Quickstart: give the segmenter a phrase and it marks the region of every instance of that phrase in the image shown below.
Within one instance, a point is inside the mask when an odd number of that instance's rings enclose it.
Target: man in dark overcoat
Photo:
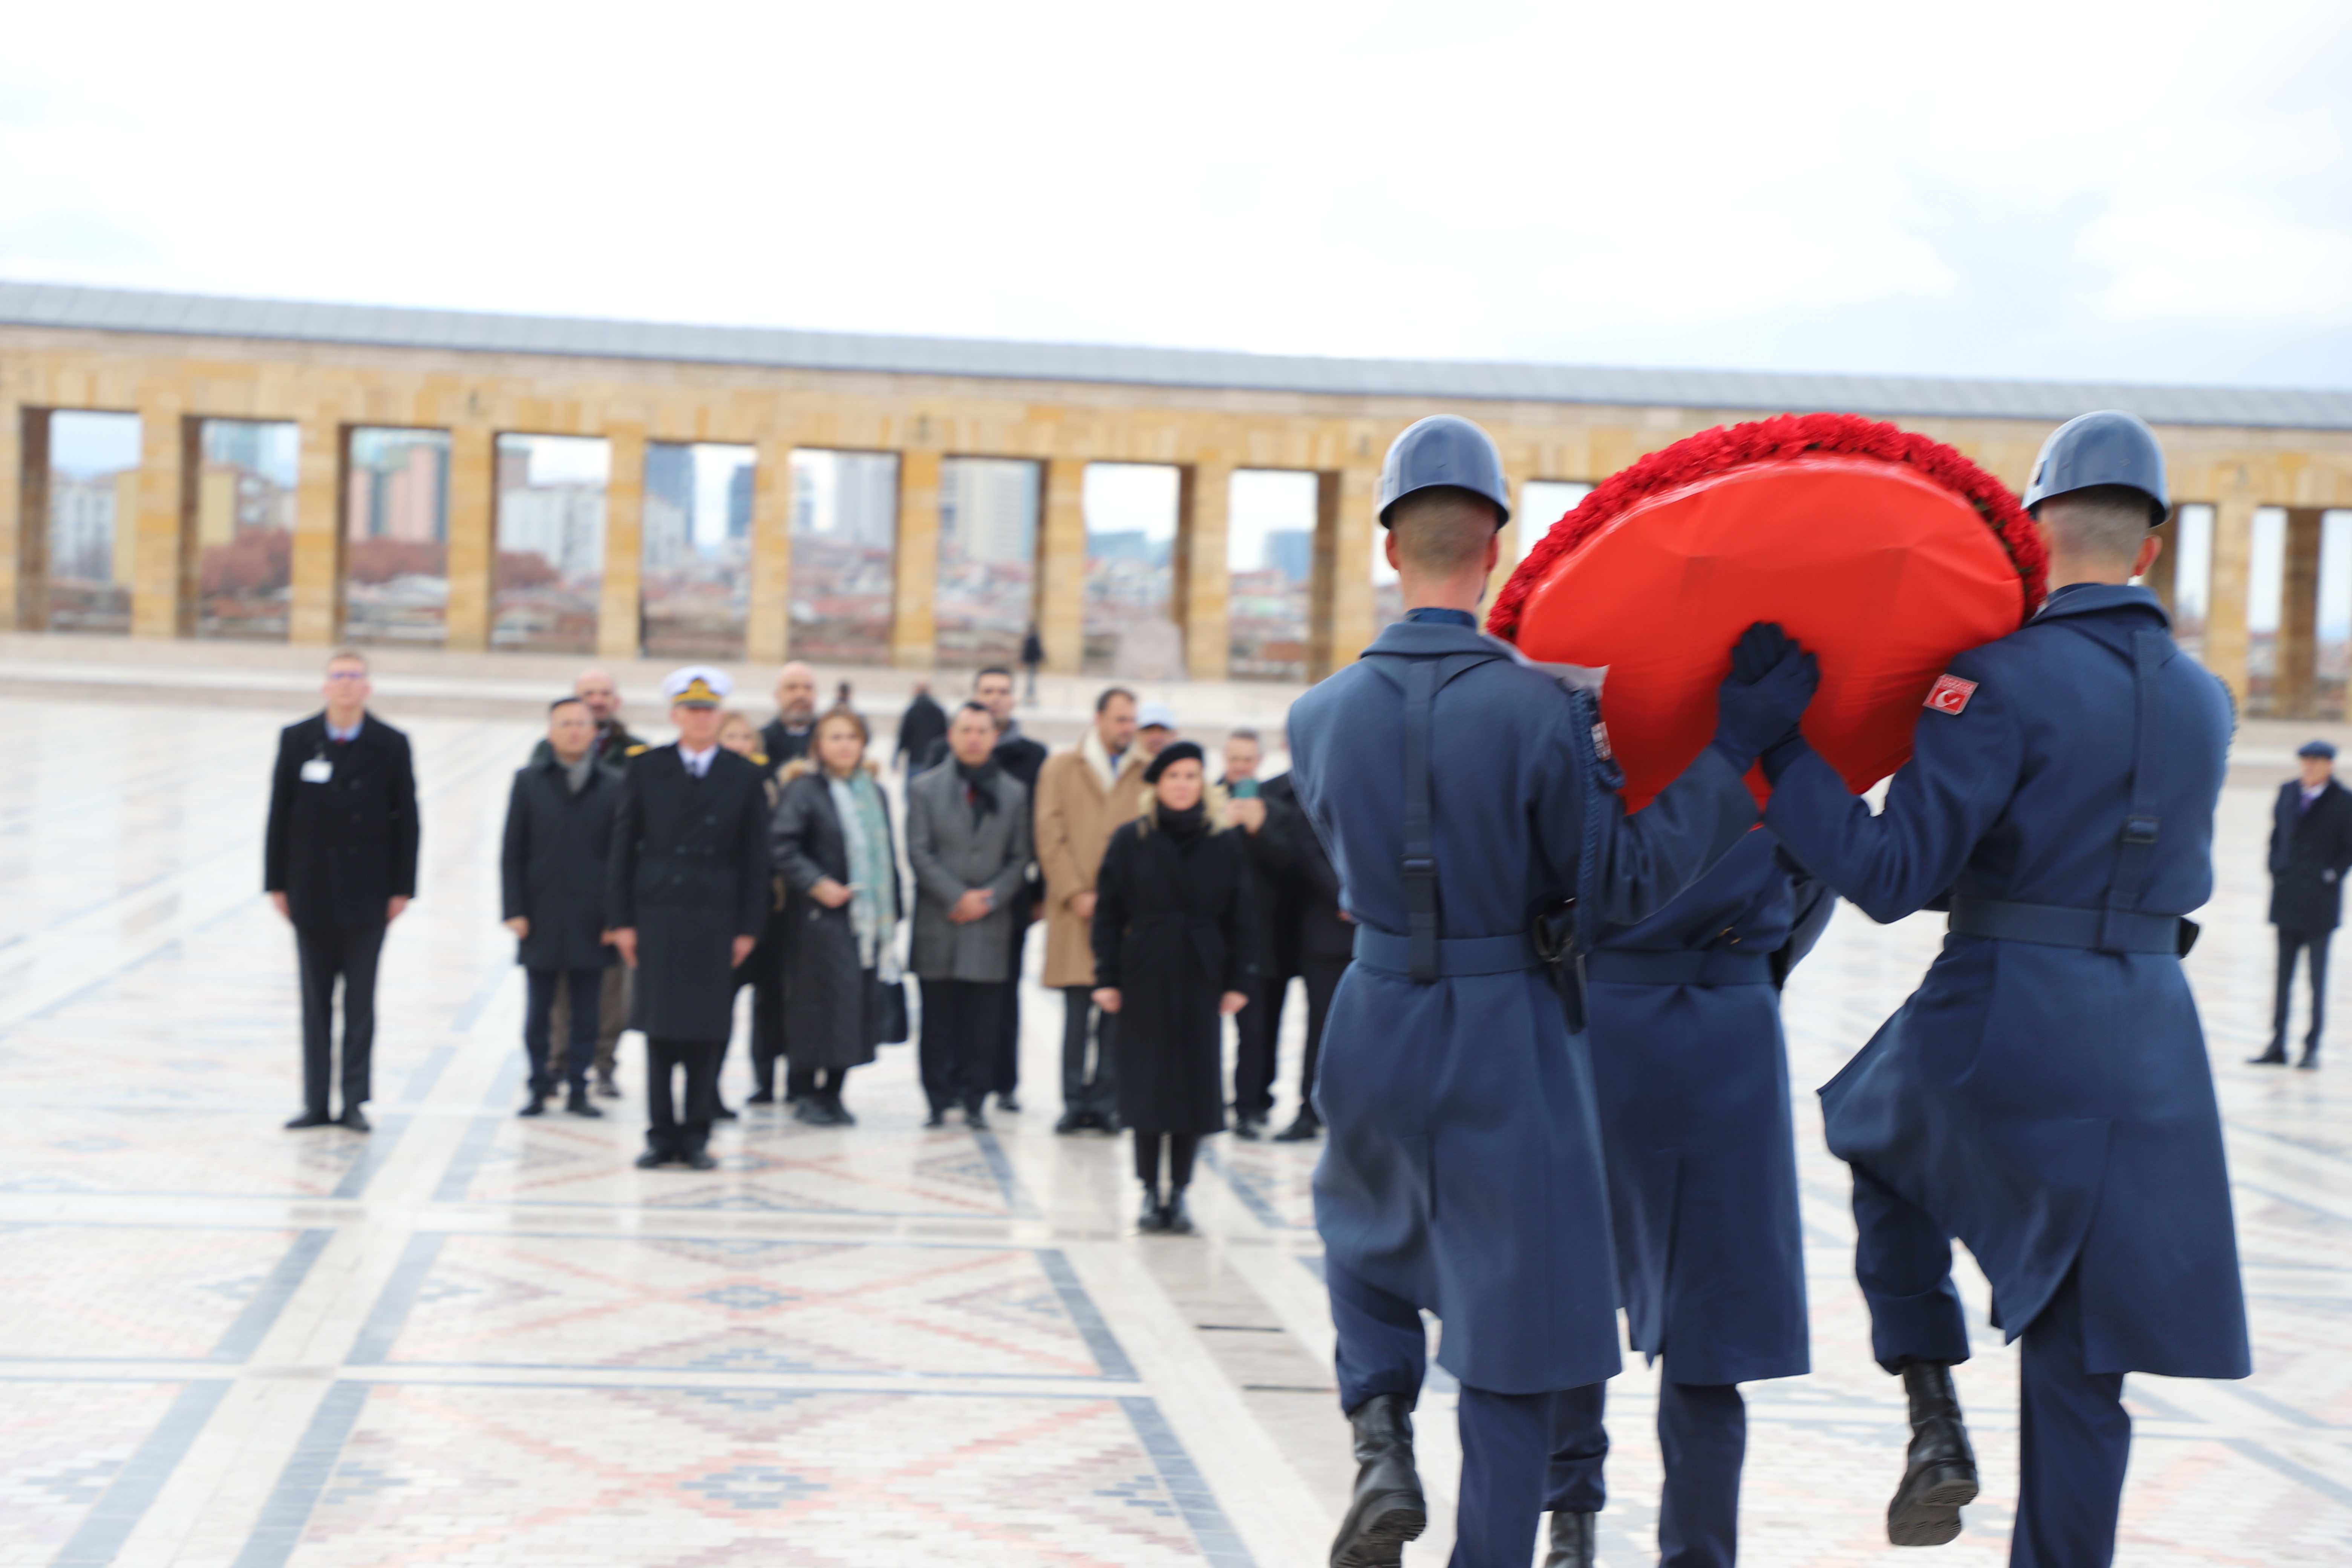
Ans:
[[[2315,1068],[2324,1025],[2327,961],[2332,934],[2340,923],[2342,878],[2352,866],[2352,795],[2332,777],[2336,747],[2317,739],[2300,747],[2301,776],[2282,785],[2275,805],[2268,863],[2273,880],[2270,920],[2277,931],[2278,957],[2273,1036],[2265,1052],[2251,1060],[2256,1065],[2282,1065],[2287,1060],[2286,1043],[2292,990],[2298,952],[2309,953],[2310,1022],[2298,1068]]]
[[[1720,732],[1682,776],[1633,817],[1603,783],[1590,702],[1478,632],[1475,618],[1509,511],[1498,453],[1475,425],[1444,416],[1418,422],[1392,445],[1380,484],[1381,517],[1409,609],[1361,658],[1300,697],[1288,718],[1297,800],[1330,853],[1357,926],[1355,954],[1336,995],[1315,1095],[1329,1135],[1314,1184],[1336,1330],[1341,1404],[1355,1431],[1359,1482],[1330,1555],[1337,1568],[1393,1563],[1426,1520],[1412,1456],[1410,1412],[1425,1374],[1424,1309],[1444,1323],[1439,1362],[1461,1382],[1462,1477],[1454,1561],[1458,1568],[1526,1568],[1541,1513],[1552,1394],[1604,1380],[1620,1369],[1607,1199],[1588,1061],[1540,955],[1532,923],[1583,889],[1602,916],[1628,923],[1660,909],[1741,839],[1757,817],[1741,776],[1763,744],[1794,725],[1811,695],[1811,664],[1769,627],[1745,638],[1724,693]]]
[[[1643,922],[1605,930],[1587,961],[1590,1049],[1610,1187],[1620,1289],[1633,1349],[1664,1362],[1656,1419],[1665,1479],[1657,1528],[1661,1563],[1679,1568],[1729,1568],[1735,1560],[1747,1416],[1738,1384],[1809,1372],[1808,1321],[1789,1083],[1779,1004],[1780,984],[1818,938],[1835,900],[1816,881],[1791,869],[1769,832],[1757,829],[1668,907]],[[1552,1541],[1546,1568],[1591,1568],[1595,1516],[1604,1502],[1603,1384],[1563,1394],[1555,1419],[1553,1460],[1547,1488]]]
[[[1339,979],[1352,958],[1354,925],[1344,909],[1337,874],[1316,831],[1297,810],[1294,778],[1287,772],[1265,782],[1262,795],[1271,803],[1291,809],[1289,845],[1293,858],[1289,940],[1286,952],[1306,992],[1307,1016],[1298,1089],[1299,1107],[1291,1123],[1274,1136],[1274,1142],[1306,1142],[1318,1137],[1321,1127],[1312,1099],[1326,1025]]]
[[[574,695],[586,706],[594,726],[590,752],[596,763],[617,775],[625,772],[630,759],[646,748],[644,742],[629,731],[622,716],[623,699],[613,675],[601,668],[583,670],[574,681]],[[629,969],[615,961],[603,968],[594,1049],[594,1092],[604,1098],[620,1098],[616,1077],[618,1036],[627,1027]],[[549,1024],[551,1040],[571,1039],[570,986],[558,986]],[[550,741],[542,736],[528,760],[534,765],[547,762],[551,751]]]
[[[604,939],[607,865],[623,774],[599,764],[593,748],[597,729],[587,705],[576,697],[551,704],[546,759],[518,771],[511,790],[502,847],[502,919],[518,939],[518,963],[527,970],[524,1041],[530,1069],[528,1098],[519,1115],[541,1116],[560,1078],[568,1085],[567,1113],[591,1118],[603,1115],[588,1097],[587,1078],[600,1030],[604,974],[619,956]],[[551,1019],[559,993],[568,997],[568,1037],[562,1056],[551,1061]]]
[[[921,775],[908,786],[906,839],[916,890],[909,965],[921,982],[922,1022],[919,1060],[933,1127],[943,1125],[947,1110],[961,1104],[970,1127],[986,1130],[985,1098],[992,1087],[1013,954],[1024,927],[1016,923],[1015,902],[1034,852],[1029,793],[998,759],[996,721],[987,708],[974,701],[957,710],[949,730],[950,762]]]
[[[327,661],[324,710],[281,731],[265,836],[265,891],[296,931],[302,997],[305,1110],[287,1125],[293,1130],[339,1123],[355,1131],[370,1130],[362,1107],[372,1095],[371,1068],[377,965],[388,925],[402,914],[415,895],[420,832],[411,750],[405,735],[368,713],[369,668],[363,655],[343,648]],[[342,1112],[331,1116],[333,1001],[339,979],[343,996]]]
[[[1970,1352],[1951,1275],[1953,1237],[1964,1242],[1992,1284],[1993,1322],[2021,1346],[2020,1486],[2011,1561],[2023,1568],[2095,1568],[2111,1562],[2131,1426],[2120,1397],[2126,1373],[2228,1379],[2249,1374],[2249,1347],[2221,1125],[2201,1028],[2179,957],[2212,886],[2210,835],[2233,721],[2227,689],[2174,646],[2161,603],[2132,581],[2154,561],[2168,500],[2156,437],[2132,415],[2106,411],[2069,421],[2044,445],[2025,498],[2050,547],[2053,593],[2023,629],[1955,658],[1916,722],[1913,752],[1875,815],[1796,736],[1763,757],[1774,788],[1765,819],[1794,858],[1873,919],[1887,922],[1948,899],[1950,933],[1918,990],[1822,1092],[1828,1144],[1853,1171],[1858,1278],[1871,1311],[1874,1354],[1906,1382],[1915,1434],[1887,1523],[1895,1544],[1937,1544],[1953,1538],[1979,1482],[1948,1368]]]
[[[1226,822],[1244,835],[1254,906],[1254,971],[1248,987],[1249,1003],[1236,1017],[1232,1103],[1235,1136],[1251,1142],[1261,1138],[1273,1110],[1281,1016],[1292,972],[1290,912],[1296,857],[1292,843],[1297,810],[1292,798],[1267,794],[1257,774],[1263,761],[1263,743],[1255,729],[1233,731],[1223,745],[1224,771],[1217,784]]]
[[[688,666],[664,682],[678,741],[644,752],[631,762],[616,812],[605,895],[613,944],[635,972],[634,1025],[646,1036],[650,1126],[640,1168],[677,1162],[700,1171],[716,1165],[706,1146],[717,1109],[717,1075],[731,1027],[735,969],[749,955],[767,921],[772,901],[764,778],[757,764],[719,745],[719,710],[731,686],[723,670]],[[683,1115],[674,1097],[674,1078],[684,1071]]]
[[[948,725],[947,713],[931,694],[929,681],[919,680],[913,683],[909,702],[899,721],[893,749],[894,761],[903,774],[910,776],[934,743],[944,737]]]

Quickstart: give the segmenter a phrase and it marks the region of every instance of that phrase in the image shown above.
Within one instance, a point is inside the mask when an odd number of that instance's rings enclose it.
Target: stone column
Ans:
[[[1511,503],[1512,516],[1500,531],[1501,547],[1498,551],[1496,563],[1488,579],[1486,594],[1478,612],[1483,626],[1485,615],[1516,569],[1518,558],[1517,545],[1521,527],[1528,520],[1523,514],[1529,473],[1514,468],[1506,468],[1506,493]]]
[[[194,488],[199,466],[200,421],[189,417],[176,398],[155,397],[141,403],[141,461],[136,517],[115,521],[118,530],[128,524],[133,529],[131,628],[133,636],[151,639],[191,637],[196,606],[195,554],[190,541],[194,503]]]
[[[1370,554],[1378,474],[1371,468],[1354,468],[1318,475],[1318,516],[1309,603],[1308,675],[1316,682],[1354,660],[1371,637],[1372,602]]]
[[[0,629],[41,630],[47,626],[47,542],[49,416],[46,409],[23,408],[12,401],[0,403]]]
[[[1043,467],[1036,616],[1045,656],[1045,669],[1055,674],[1075,675],[1080,671],[1084,654],[1083,601],[1086,562],[1086,533],[1083,496],[1087,460],[1055,457]]]
[[[796,443],[790,435],[775,435],[760,440],[756,447],[745,659],[751,664],[781,665],[788,656],[790,635],[789,602],[792,512],[793,494],[792,455]]]
[[[312,409],[298,420],[298,470],[292,543],[289,639],[293,644],[331,645],[341,639],[344,550],[342,509],[347,433],[331,412]]]
[[[2214,502],[2209,586],[2209,602],[2203,658],[2207,668],[2229,686],[2242,712],[2248,700],[2247,670],[2248,656],[2247,606],[2252,515],[2258,504],[2259,490],[2244,467],[2231,467],[2223,468]]]
[[[496,500],[496,432],[484,425],[458,426],[450,430],[446,554],[448,587],[444,646],[452,650],[484,651],[490,646]]]
[[[2169,614],[2178,615],[2177,589],[2179,540],[2179,517],[2180,509],[2176,505],[2171,515],[2155,533],[2162,544],[2158,559],[2140,582],[2155,595]]]
[[[2271,711],[2276,717],[2306,718],[2315,714],[2319,577],[2323,511],[2315,509],[2289,509],[2286,513],[2281,610]]]
[[[607,426],[604,433],[608,447],[608,469],[605,492],[606,519],[596,644],[598,657],[607,660],[636,658],[642,640],[642,526],[646,442],[643,425],[623,424]]]
[[[1229,521],[1233,468],[1229,463],[1190,464],[1181,469],[1173,605],[1174,616],[1184,632],[1187,673],[1194,680],[1223,680],[1229,678],[1231,653],[1230,614]]]
[[[898,505],[894,556],[894,606],[891,639],[892,663],[896,668],[929,670],[936,662],[936,616],[940,522],[941,453],[909,449],[898,454]]]

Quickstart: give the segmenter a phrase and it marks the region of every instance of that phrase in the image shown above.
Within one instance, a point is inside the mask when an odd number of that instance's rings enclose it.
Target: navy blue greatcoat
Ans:
[[[1995,1322],[2015,1340],[2078,1267],[2085,1372],[2242,1377],[2251,1366],[2221,1127],[2200,1026],[2180,963],[2168,953],[2114,952],[1954,933],[1908,1002],[1822,1091],[1829,1144],[1963,1239],[1993,1285]],[[1958,712],[1923,710],[1913,752],[1875,817],[1816,755],[1802,752],[1779,778],[1765,820],[1810,869],[1878,921],[1898,920],[1946,894],[2093,910],[2103,904],[2115,873],[2135,753],[2134,631],[2169,626],[2155,596],[2137,587],[2083,584],[2061,589],[2024,629],[1956,658],[1950,673],[1976,684]],[[2210,832],[2233,719],[2225,688],[2166,640],[2157,687],[2153,788],[2160,826],[2138,909],[2185,916],[2210,897]]]
[[[1315,1099],[1330,1134],[1315,1179],[1318,1225],[1331,1259],[1365,1281],[1440,1316],[1445,1329],[1438,1361],[1466,1385],[1501,1394],[1535,1394],[1596,1383],[1620,1371],[1607,1200],[1585,1042],[1570,1035],[1560,998],[1540,969],[1444,978],[1428,984],[1359,962],[1339,981],[1327,1028]],[[1433,712],[1433,836],[1442,935],[1455,940],[1516,934],[1574,892],[1587,788],[1570,701],[1549,675],[1507,658],[1470,668],[1437,689]],[[1403,693],[1375,668],[1344,668],[1298,699],[1287,721],[1297,800],[1330,854],[1348,909],[1360,925],[1400,936],[1409,930],[1402,854]],[[1754,800],[1711,747],[1678,782],[1632,818],[1608,798],[1599,880],[1605,919],[1630,922],[1659,909],[1736,843],[1755,821]],[[1367,652],[1419,660],[1498,648],[1469,626],[1407,621],[1388,626]]]
[[[1808,878],[1802,900],[1771,833],[1757,829],[1665,909],[1638,923],[1604,931],[1592,962],[1588,1037],[1607,1161],[1621,1292],[1633,1350],[1665,1359],[1667,1377],[1680,1384],[1719,1384],[1805,1374],[1809,1371],[1808,1326],[1788,1071],[1771,954],[1780,974],[1812,943],[1835,900]],[[1711,966],[1692,984],[1628,983],[1610,978],[1612,955],[1690,955]]]

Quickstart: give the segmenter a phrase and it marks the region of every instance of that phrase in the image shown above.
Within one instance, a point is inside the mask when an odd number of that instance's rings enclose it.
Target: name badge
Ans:
[[[304,763],[301,766],[299,775],[302,782],[310,784],[325,784],[331,782],[333,773],[333,763],[323,758],[315,758]]]

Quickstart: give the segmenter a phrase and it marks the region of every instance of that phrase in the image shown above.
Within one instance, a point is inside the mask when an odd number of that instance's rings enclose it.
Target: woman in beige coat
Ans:
[[[1055,1131],[1066,1134],[1088,1128],[1108,1132],[1118,1131],[1113,1018],[1097,1013],[1090,995],[1095,983],[1091,940],[1097,874],[1113,831],[1139,814],[1145,796],[1144,758],[1135,745],[1136,707],[1132,694],[1114,686],[1098,698],[1095,721],[1077,749],[1052,756],[1038,773],[1035,808],[1035,855],[1045,875],[1047,936],[1045,984],[1061,989],[1066,1003],[1062,1079],[1065,1110]],[[1090,1026],[1096,1037],[1090,1072],[1088,1056]]]

